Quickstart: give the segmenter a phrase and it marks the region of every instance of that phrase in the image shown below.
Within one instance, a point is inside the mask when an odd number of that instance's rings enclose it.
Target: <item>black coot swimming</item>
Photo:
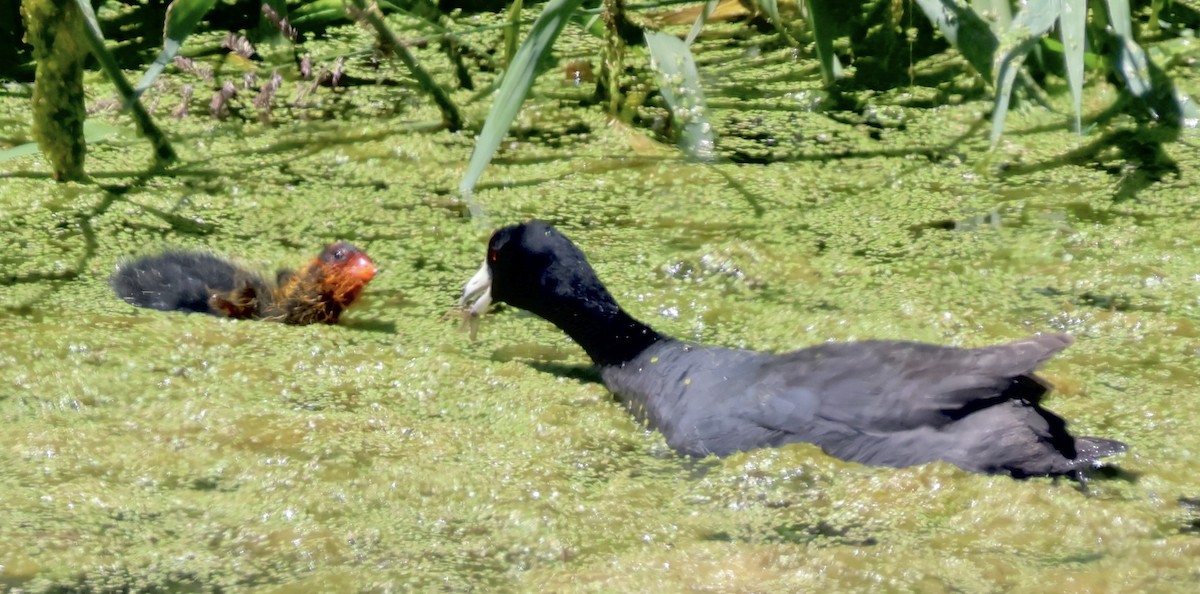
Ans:
[[[464,287],[463,305],[478,297],[466,312],[473,318],[483,314],[493,299],[535,313],[569,334],[599,366],[604,383],[632,411],[662,433],[675,451],[692,456],[725,455],[738,451],[801,442],[815,444],[834,457],[866,464],[901,467],[943,460],[971,471],[1015,476],[1068,475],[1077,478],[1101,458],[1123,451],[1126,445],[1110,439],[1071,436],[1063,419],[1041,406],[1040,400],[1050,387],[1033,373],[1036,367],[1073,342],[1067,335],[1048,334],[1000,345],[970,349],[900,341],[873,341],[823,344],[782,355],[704,346],[667,337],[627,314],[605,288],[578,247],[548,223],[534,221],[500,229],[491,237],[484,266]]]

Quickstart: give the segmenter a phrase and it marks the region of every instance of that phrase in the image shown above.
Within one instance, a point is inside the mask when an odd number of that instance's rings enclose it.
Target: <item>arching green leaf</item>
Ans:
[[[164,46],[155,59],[134,88],[134,97],[138,97],[153,84],[154,80],[159,76],[167,64],[171,62],[181,47],[183,42],[195,29],[199,23],[215,4],[217,0],[174,0],[168,7],[164,33]]]
[[[537,67],[541,57],[549,50],[571,16],[583,0],[550,0],[536,20],[505,73],[481,132],[478,137],[465,173],[459,187],[460,194],[471,204],[470,196],[477,182],[506,135],[538,73]],[[472,205],[472,214],[476,216],[482,214]]]
[[[712,126],[708,120],[705,99],[698,71],[688,45],[677,37],[664,33],[646,31],[645,36],[651,56],[651,67],[656,72],[660,91],[670,110],[673,123],[680,128],[680,146],[691,157],[702,160],[710,160],[713,155],[713,139]]]

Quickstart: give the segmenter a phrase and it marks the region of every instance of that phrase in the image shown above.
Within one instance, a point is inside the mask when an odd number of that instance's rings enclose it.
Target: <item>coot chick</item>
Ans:
[[[328,246],[301,271],[280,270],[274,283],[225,259],[204,252],[170,251],[122,264],[109,281],[116,294],[132,305],[166,311],[198,312],[224,317],[270,321],[299,325],[318,323],[335,324],[344,310],[353,304],[376,273],[376,266],[367,255],[349,243],[337,242]]]
[[[802,442],[815,444],[834,457],[863,464],[902,467],[944,460],[969,471],[1025,477],[1043,475],[1068,475],[1078,479],[1101,458],[1123,451],[1126,445],[1110,439],[1071,436],[1063,419],[1040,405],[1049,386],[1033,372],[1043,362],[1072,343],[1066,335],[1042,335],[1006,344],[970,349],[912,342],[883,340],[824,344],[780,355],[700,345],[665,336],[627,314],[601,283],[581,250],[548,223],[533,221],[497,230],[491,239],[483,267],[465,286],[461,306],[478,297],[466,312],[472,322],[495,300],[538,314],[571,336],[599,367],[604,384],[639,417],[664,435],[668,444],[680,453],[699,457]]]

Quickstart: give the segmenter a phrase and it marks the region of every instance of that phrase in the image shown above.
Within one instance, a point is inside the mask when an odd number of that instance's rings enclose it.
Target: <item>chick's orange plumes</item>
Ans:
[[[276,301],[281,306],[278,314],[283,316],[282,322],[292,324],[335,323],[342,312],[357,300],[368,282],[374,278],[378,268],[364,252],[345,242],[337,242],[329,246],[301,272],[281,276]]]

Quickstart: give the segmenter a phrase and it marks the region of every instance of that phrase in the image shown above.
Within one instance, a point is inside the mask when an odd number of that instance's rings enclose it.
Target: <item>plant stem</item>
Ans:
[[[86,143],[83,134],[83,125],[86,115],[82,77],[87,51],[78,41],[83,19],[71,0],[27,0],[20,6],[26,29],[26,38],[32,46],[36,67],[35,81],[32,99],[33,121],[33,134],[42,153],[51,164],[54,179],[58,181],[83,180],[86,176],[84,169]]]
[[[430,94],[441,111],[445,125],[451,131],[459,131],[463,126],[463,120],[457,108],[446,93],[426,70],[420,66],[414,55],[408,50],[404,42],[389,29],[376,9],[367,7],[365,0],[349,0],[362,18],[371,25],[406,67],[422,88]]]
[[[140,133],[150,141],[154,149],[155,166],[162,167],[178,159],[177,155],[166,136],[157,126],[138,98],[132,86],[126,78],[112,53],[107,48],[95,14],[88,0],[76,0],[77,5],[84,16],[84,33],[92,53],[97,59],[106,75],[116,88],[124,104],[129,106]]]

